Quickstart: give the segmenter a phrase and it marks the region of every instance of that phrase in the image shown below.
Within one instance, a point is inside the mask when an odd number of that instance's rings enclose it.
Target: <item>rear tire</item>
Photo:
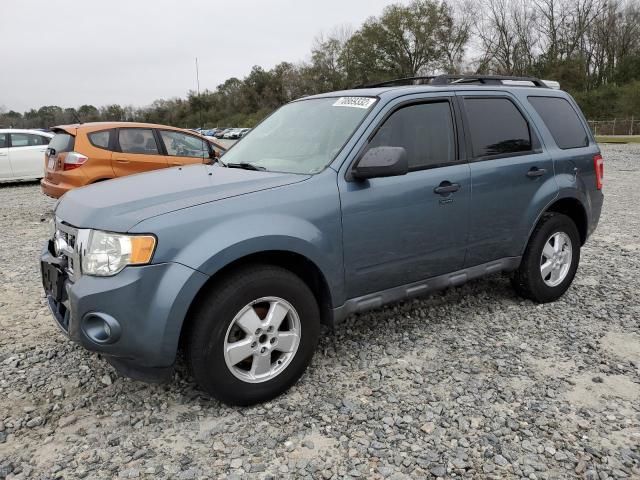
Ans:
[[[575,223],[567,215],[551,212],[543,215],[533,231],[520,265],[512,277],[512,284],[519,295],[539,303],[546,303],[555,301],[564,294],[572,282],[579,264],[580,254],[580,237]]]
[[[269,400],[281,394],[296,382],[309,365],[318,342],[320,327],[320,315],[317,301],[308,286],[293,273],[280,267],[265,265],[249,265],[236,271],[214,286],[199,305],[192,319],[192,326],[188,334],[186,353],[191,372],[199,386],[209,394],[227,404],[245,406]]]

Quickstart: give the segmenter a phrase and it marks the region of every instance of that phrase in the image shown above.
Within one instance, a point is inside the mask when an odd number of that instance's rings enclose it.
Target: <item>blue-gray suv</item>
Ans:
[[[332,325],[353,313],[449,287],[494,272],[511,272],[516,293],[535,302],[554,302],[569,288],[578,267],[581,247],[596,227],[602,207],[603,157],[574,99],[538,79],[488,76],[458,77],[446,76],[389,82],[375,87],[323,94],[294,101],[277,110],[213,164],[181,167],[127,177],[68,192],[57,204],[51,237],[41,255],[41,270],[47,301],[57,324],[73,341],[101,354],[124,375],[149,381],[171,378],[178,351],[183,351],[198,386],[228,404],[245,405],[268,400],[289,388],[308,367],[318,341],[321,324]]]

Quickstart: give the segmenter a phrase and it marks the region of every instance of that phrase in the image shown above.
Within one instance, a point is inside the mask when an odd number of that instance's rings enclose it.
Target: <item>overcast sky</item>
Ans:
[[[125,105],[144,106],[159,98],[185,96],[188,90],[196,88],[194,57],[198,57],[201,89],[213,89],[229,77],[244,77],[254,64],[269,68],[280,62],[307,60],[315,35],[345,24],[357,28],[367,17],[380,14],[384,6],[407,0],[209,0],[23,0],[3,2],[0,23],[0,44],[2,48],[0,67],[0,107],[21,111],[46,105],[77,107],[83,104],[103,105],[113,103]]]

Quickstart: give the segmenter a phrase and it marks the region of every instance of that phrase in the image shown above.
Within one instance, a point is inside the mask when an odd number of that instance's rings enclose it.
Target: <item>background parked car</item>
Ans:
[[[168,126],[150,124],[122,122],[98,122],[54,127],[55,136],[47,149],[45,176],[41,183],[43,193],[54,198],[58,198],[70,189],[109,179],[146,171],[176,166],[210,162],[212,158],[225,151],[224,147],[190,131]]]
[[[237,139],[241,137],[241,131],[244,129],[236,128],[235,129],[231,129],[227,132],[225,134],[223,138],[228,139]]]
[[[232,129],[225,127],[224,127],[217,129],[217,130],[214,136],[217,138],[224,138],[224,136],[227,132],[231,130]]]
[[[43,164],[46,148],[54,134],[38,130],[4,129],[0,129],[0,182],[30,180],[43,178]]]

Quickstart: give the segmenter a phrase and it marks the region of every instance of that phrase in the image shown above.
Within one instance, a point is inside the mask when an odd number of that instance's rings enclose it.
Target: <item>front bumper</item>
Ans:
[[[68,278],[47,245],[42,252],[41,263],[43,275],[49,270],[48,265],[54,265],[59,273],[60,292],[51,291],[51,283],[43,279],[48,304],[57,325],[70,339],[89,350],[101,353],[121,373],[127,376],[144,380],[162,380],[171,374],[176,355],[181,329],[189,307],[197,293],[207,280],[207,276],[181,264],[169,263],[132,267],[127,267],[117,275],[109,277],[80,276],[74,283]],[[105,339],[93,334],[96,317],[114,322],[108,330],[113,336]]]

